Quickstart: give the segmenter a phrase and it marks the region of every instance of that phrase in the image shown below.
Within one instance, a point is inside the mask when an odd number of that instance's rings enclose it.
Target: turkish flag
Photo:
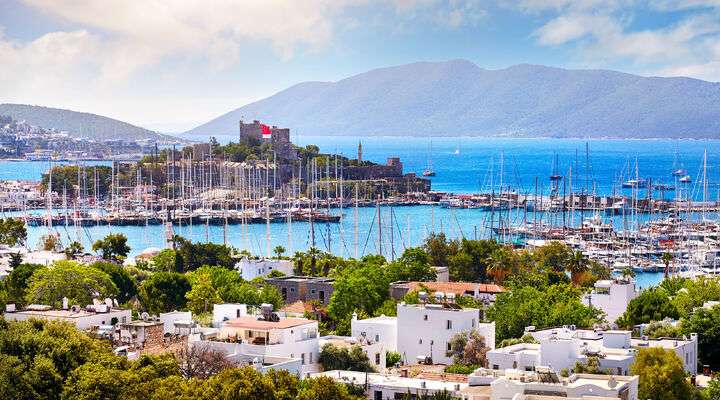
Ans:
[[[261,123],[261,127],[262,135],[264,139],[267,139],[271,138],[271,131],[269,126],[262,124]]]

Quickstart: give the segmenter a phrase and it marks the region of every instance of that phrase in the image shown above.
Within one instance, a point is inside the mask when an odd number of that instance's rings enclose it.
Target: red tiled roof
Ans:
[[[481,293],[500,293],[505,292],[505,289],[501,286],[494,284],[490,284],[467,282],[419,282],[414,281],[405,283],[409,288],[412,291],[421,289],[421,285],[433,291],[438,291],[446,293],[454,293],[457,295],[462,295],[468,292],[475,292],[476,290]]]
[[[289,313],[301,314],[305,312],[311,312],[312,308],[311,304],[298,300],[281,308],[280,312],[281,311]]]

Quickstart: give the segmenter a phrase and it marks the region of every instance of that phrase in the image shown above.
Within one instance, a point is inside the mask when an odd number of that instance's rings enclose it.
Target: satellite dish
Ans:
[[[141,318],[144,319],[142,320],[146,322],[148,321],[150,316],[149,315],[147,312],[143,312],[141,315]]]

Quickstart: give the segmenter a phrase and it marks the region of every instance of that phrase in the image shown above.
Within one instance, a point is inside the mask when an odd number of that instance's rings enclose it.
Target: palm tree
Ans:
[[[277,245],[273,250],[276,255],[276,256],[279,260],[285,252],[287,250],[281,245]]]
[[[318,257],[322,255],[322,251],[315,247],[311,247],[307,252],[306,254],[310,257],[311,275],[312,276],[316,276],[317,270],[316,272],[317,261]]]
[[[664,252],[662,256],[662,262],[663,262],[665,266],[664,273],[664,277],[667,279],[669,275],[669,266],[674,257],[673,256],[670,252]]]
[[[572,254],[569,260],[568,259],[567,269],[570,273],[573,284],[578,285],[583,275],[588,271],[588,267],[589,263],[587,257],[580,251],[576,251],[572,253]]]
[[[502,247],[493,251],[487,260],[488,268],[487,267],[488,274],[492,276],[494,281],[499,284],[502,284],[507,275],[512,269],[513,259],[512,261],[513,254],[511,249],[507,247]]]

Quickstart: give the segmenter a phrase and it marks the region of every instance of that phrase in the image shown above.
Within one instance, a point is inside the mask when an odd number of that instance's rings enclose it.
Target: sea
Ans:
[[[623,181],[638,177],[677,187],[674,191],[652,194],[669,198],[679,196],[700,200],[703,194],[702,173],[707,177],[707,200],[716,200],[720,192],[720,140],[648,140],[451,137],[341,137],[293,135],[292,140],[299,145],[316,144],[323,153],[334,153],[355,159],[361,143],[363,159],[384,164],[388,157],[399,157],[406,173],[414,172],[420,175],[430,164],[437,175],[431,179],[434,191],[463,194],[511,188],[522,193],[550,193],[550,174],[564,175],[569,186],[571,174],[573,190],[601,194],[624,193],[629,195],[630,191],[619,186]],[[378,229],[378,211],[373,207],[354,209],[344,209],[342,223],[315,223],[315,246],[340,256],[351,257],[381,252],[388,258],[398,257],[406,247],[419,246],[430,232],[442,232],[452,238],[488,238],[489,212],[473,209],[448,209],[435,206],[406,206],[402,207],[380,207],[382,231]],[[270,223],[270,246],[266,240],[266,226],[262,224],[251,225],[244,231],[240,225],[222,226],[175,226],[175,233],[197,241],[225,243],[261,256],[279,244],[285,247],[288,253],[305,250],[311,246],[310,226],[306,223],[295,222],[290,225],[283,223]],[[150,247],[165,247],[163,226],[133,227],[104,226],[81,228],[57,227],[63,242],[79,240],[89,249],[92,242],[110,233],[122,232],[128,237],[133,256]],[[49,162],[0,161],[0,179],[39,180],[49,166]],[[662,273],[639,273],[636,279],[640,288],[655,285],[662,279]],[[29,228],[28,245],[35,246],[46,232],[46,228]],[[681,184],[671,173],[678,169],[686,169],[693,183]],[[521,211],[512,211],[508,218],[516,223],[530,217]],[[218,136],[218,142],[227,143],[236,137]],[[572,218],[578,223],[586,215],[578,214]],[[611,220],[620,227],[623,222],[616,217]],[[85,164],[108,164],[103,161]]]

